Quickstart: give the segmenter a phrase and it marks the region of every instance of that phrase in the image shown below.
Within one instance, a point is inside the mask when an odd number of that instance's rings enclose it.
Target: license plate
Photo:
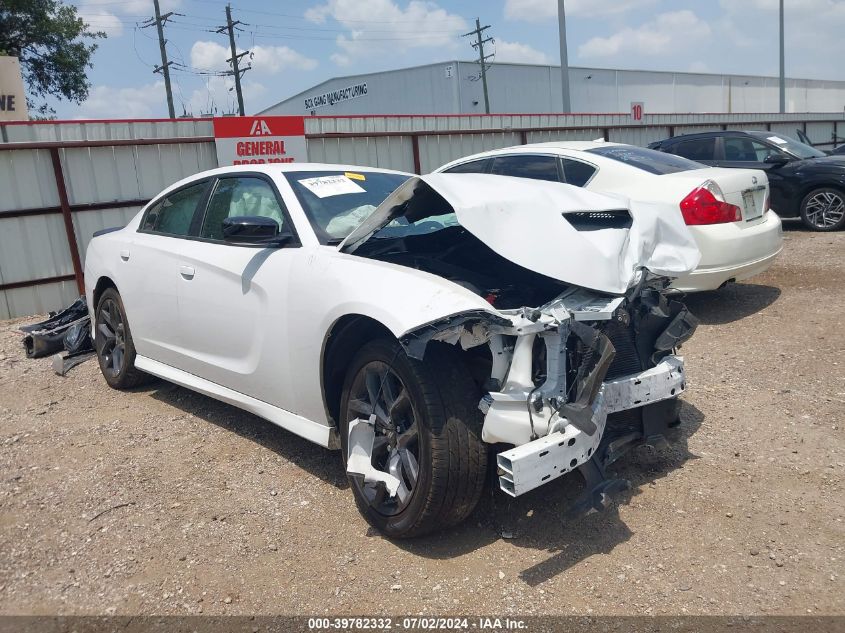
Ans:
[[[758,218],[762,215],[762,208],[758,207],[756,204],[753,191],[743,191],[744,217],[746,221],[752,220]]]

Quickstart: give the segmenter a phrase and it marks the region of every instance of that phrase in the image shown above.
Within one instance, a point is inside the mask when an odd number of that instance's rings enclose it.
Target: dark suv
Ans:
[[[835,231],[845,226],[845,155],[830,156],[811,146],[779,133],[763,131],[737,131],[729,130],[677,136],[650,144],[650,148],[681,156],[715,167],[762,169],[767,173],[771,191],[771,207],[782,217],[800,217],[806,226],[815,231]]]

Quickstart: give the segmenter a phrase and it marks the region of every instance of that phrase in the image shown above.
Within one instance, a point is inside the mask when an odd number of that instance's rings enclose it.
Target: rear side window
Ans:
[[[587,163],[569,158],[562,158],[565,180],[565,182],[575,186],[582,187],[592,178],[593,174],[597,171],[595,167]]]
[[[560,182],[556,157],[550,156],[526,155],[501,156],[494,158],[491,171],[492,174]]]
[[[715,138],[711,137],[680,142],[671,148],[670,152],[694,161],[703,160],[714,160],[715,154]]]
[[[201,232],[201,237],[223,240],[222,226],[223,220],[230,217],[253,216],[267,217],[276,221],[280,228],[280,232],[284,231],[284,221],[281,207],[272,187],[264,179],[253,177],[233,177],[219,179],[210,199]]]
[[[773,154],[778,154],[778,151],[762,143],[750,139],[746,137],[726,137],[724,141],[725,160],[729,161],[752,162],[763,162],[768,155]]]
[[[192,220],[197,207],[204,196],[208,182],[201,182],[179,190],[167,195],[147,211],[139,230],[175,236],[185,236],[189,235]]]
[[[659,151],[631,146],[610,146],[593,148],[585,151],[609,158],[656,175],[662,175],[705,168],[707,166],[679,156],[665,153]]]
[[[454,166],[444,171],[443,173],[485,173],[487,169],[487,166],[490,161],[489,159],[483,159],[479,160],[471,161]]]

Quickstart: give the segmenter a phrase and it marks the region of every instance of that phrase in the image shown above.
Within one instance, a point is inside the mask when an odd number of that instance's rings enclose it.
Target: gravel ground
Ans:
[[[0,322],[0,614],[499,614],[845,614],[845,513],[843,496],[845,401],[843,318],[845,311],[845,234],[811,234],[789,226],[784,253],[769,272],[747,283],[689,298],[688,304],[703,319],[699,331],[683,349],[691,388],[684,396],[683,423],[668,450],[636,449],[613,467],[634,485],[612,510],[566,523],[563,512],[582,487],[580,475],[570,475],[515,501],[488,492],[475,514],[463,526],[423,539],[392,543],[370,529],[356,511],[338,456],[238,410],[162,381],[128,394],[108,389],[94,361],[82,364],[63,378],[52,374],[49,360],[26,361],[16,329],[24,320]]]

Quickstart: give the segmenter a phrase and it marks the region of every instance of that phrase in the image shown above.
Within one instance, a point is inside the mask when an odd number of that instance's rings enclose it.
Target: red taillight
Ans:
[[[706,225],[741,221],[741,211],[739,207],[725,202],[722,191],[714,181],[708,181],[694,190],[681,201],[680,208],[686,225]]]

